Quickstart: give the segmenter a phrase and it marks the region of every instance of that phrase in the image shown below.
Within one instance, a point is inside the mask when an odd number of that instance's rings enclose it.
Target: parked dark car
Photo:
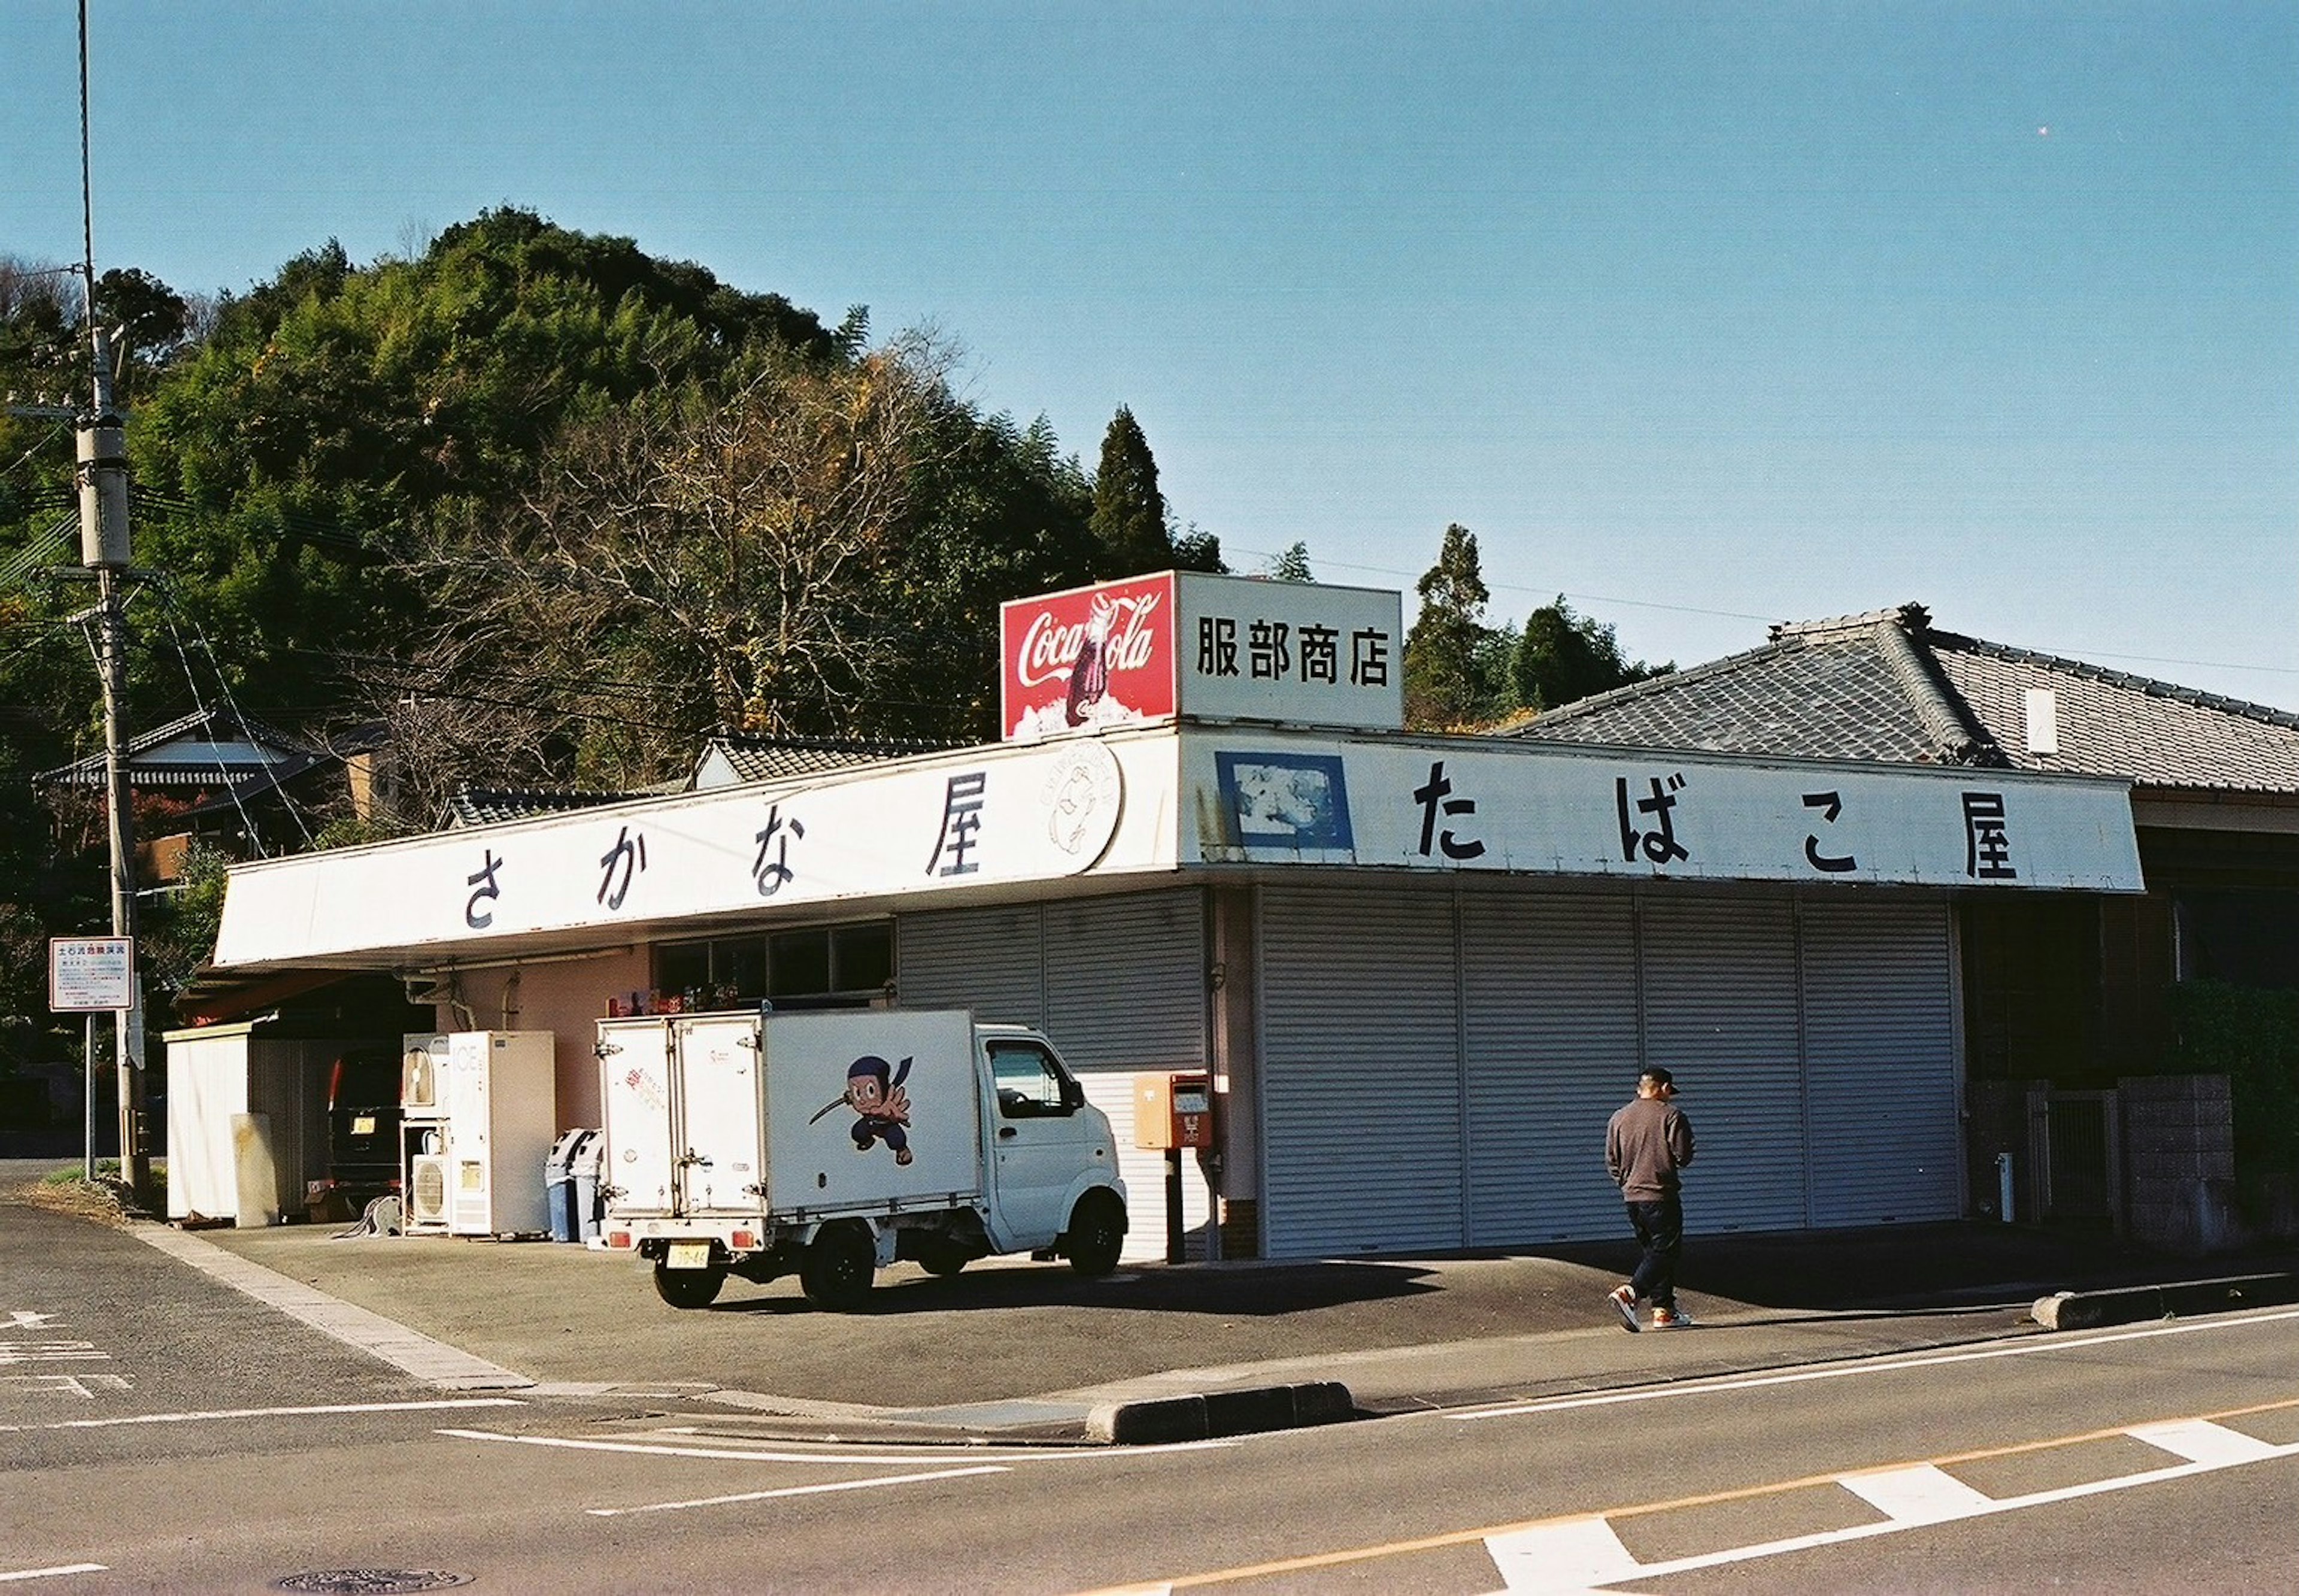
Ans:
[[[329,1175],[335,1194],[356,1210],[375,1198],[399,1190],[401,1147],[400,1059],[395,1050],[351,1050],[332,1063],[328,1085]]]

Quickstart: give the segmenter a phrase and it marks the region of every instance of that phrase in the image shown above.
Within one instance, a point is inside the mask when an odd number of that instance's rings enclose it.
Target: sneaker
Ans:
[[[1671,1330],[1692,1327],[1695,1321],[1688,1312],[1681,1309],[1656,1309],[1653,1314],[1652,1326],[1655,1330]]]
[[[1640,1331],[1636,1299],[1632,1287],[1624,1284],[1607,1293],[1607,1300],[1619,1314],[1627,1331],[1634,1333]]]

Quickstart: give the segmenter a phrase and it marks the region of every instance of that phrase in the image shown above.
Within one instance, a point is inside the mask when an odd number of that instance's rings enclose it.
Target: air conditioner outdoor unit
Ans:
[[[444,1076],[448,1047],[446,1036],[412,1035],[403,1037],[401,1104],[406,1121],[435,1121],[444,1117]]]
[[[451,1208],[450,1173],[451,1159],[444,1153],[411,1155],[409,1160],[403,1226],[406,1234],[426,1231],[444,1232],[448,1226]]]

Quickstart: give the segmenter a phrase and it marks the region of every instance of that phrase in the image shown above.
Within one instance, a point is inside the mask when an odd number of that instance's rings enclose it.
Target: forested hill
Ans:
[[[874,344],[859,309],[834,328],[779,295],[736,290],[701,267],[650,257],[633,240],[573,233],[526,211],[502,209],[445,230],[419,258],[354,265],[333,241],[289,261],[273,278],[168,329],[165,287],[136,275],[162,300],[127,375],[137,564],[162,578],[139,603],[137,722],[148,725],[189,707],[180,637],[249,711],[298,728],[391,721],[402,753],[444,777],[622,787],[675,775],[714,725],[805,733],[988,736],[993,725],[995,612],[1000,599],[1116,573],[1093,534],[1091,481],[1048,430],[983,415],[951,393],[944,350],[913,337]],[[5,700],[19,710],[53,705],[58,759],[85,742],[88,698],[76,636],[42,622],[76,602],[30,580],[8,591]],[[19,418],[0,433],[11,470],[0,495],[0,561],[22,555],[56,520],[71,461],[68,436],[41,459],[42,421]],[[77,303],[42,308],[20,271],[12,301],[0,295],[2,387],[76,361]]]

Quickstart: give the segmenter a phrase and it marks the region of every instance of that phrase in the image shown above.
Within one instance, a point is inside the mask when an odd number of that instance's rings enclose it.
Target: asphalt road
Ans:
[[[2299,1310],[2278,1309],[1438,1411],[1179,1449],[835,1446],[769,1442],[735,1418],[507,1395],[447,1396],[283,1321],[116,1231],[0,1207],[0,1373],[11,1378],[0,1437],[0,1573],[54,1591],[260,1591],[289,1575],[342,1570],[446,1570],[499,1591],[1076,1591],[1115,1587],[1460,1592],[1517,1590],[1728,1591],[2277,1588],[2299,1551],[2288,1508],[2299,1476]]]

